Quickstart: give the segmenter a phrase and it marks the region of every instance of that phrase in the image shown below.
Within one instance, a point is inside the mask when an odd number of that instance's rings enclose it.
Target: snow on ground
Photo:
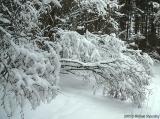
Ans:
[[[153,71],[154,75],[152,76],[154,76],[151,84],[150,89],[152,89],[151,95],[149,99],[148,100],[148,104],[151,109],[151,113],[159,113],[160,115],[160,64],[155,64],[154,69],[153,67]]]
[[[153,81],[150,87],[151,90],[152,88],[152,95],[149,96],[143,108],[138,108],[134,105],[129,103],[118,101],[108,97],[104,97],[99,95],[100,94],[93,95],[92,87],[89,85],[89,81],[81,80],[78,79],[78,77],[66,77],[61,79],[60,81],[60,85],[62,92],[62,93],[57,96],[55,100],[48,104],[43,104],[35,110],[30,111],[30,108],[28,107],[25,112],[25,119],[124,119],[124,115],[127,114],[127,115],[134,114],[139,114],[143,115],[145,114],[156,115],[160,115],[160,63],[159,65],[155,65],[153,69],[154,73],[154,76]]]

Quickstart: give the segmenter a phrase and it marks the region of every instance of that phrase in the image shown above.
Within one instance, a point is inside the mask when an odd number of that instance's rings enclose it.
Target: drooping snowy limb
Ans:
[[[150,57],[146,54],[141,53],[141,51],[138,51],[127,49],[123,43],[123,42],[116,38],[114,34],[110,36],[106,35],[100,35],[100,36],[89,33],[86,33],[86,35],[81,35],[75,32],[69,31],[60,31],[59,35],[60,35],[59,43],[62,47],[60,52],[61,56],[61,72],[72,73],[76,75],[85,74],[84,72],[91,74],[91,80],[95,83],[95,87],[101,87],[104,89],[104,93],[116,98],[123,100],[128,99],[140,105],[145,98],[147,90],[146,86],[149,84],[149,80],[150,78],[152,61]]]
[[[86,63],[74,60],[66,59],[62,59],[60,60],[61,64],[61,68],[63,68],[60,70],[64,71],[69,72],[69,73],[73,71],[73,72],[75,71],[79,71],[77,70],[81,71],[85,70],[83,71],[90,71],[98,75],[106,80],[107,80],[107,76],[106,78],[105,73],[104,75],[102,71],[104,68],[108,68],[108,65],[112,63],[114,63],[117,61],[108,62],[104,62]]]
[[[124,100],[128,98],[132,99],[132,101],[139,104],[144,100],[145,96],[145,86],[143,85],[148,85],[149,82],[146,81],[150,78],[148,77],[144,79],[143,80],[145,72],[146,74],[145,70],[140,71],[129,66],[132,69],[128,69],[128,67],[124,67],[120,68],[121,65],[117,64],[120,63],[124,63],[124,61],[117,60],[110,62],[87,63],[85,63],[78,61],[67,59],[62,59],[61,62],[61,66],[62,70],[68,72],[68,73],[73,72],[76,74],[77,71],[89,71],[93,72],[96,79],[98,77],[97,85],[104,87],[104,91],[115,98],[120,98],[118,99]],[[120,69],[122,71],[117,72],[116,73],[116,69]],[[140,78],[140,74],[141,74],[143,78]],[[130,78],[130,80],[128,79],[125,78]],[[138,73],[138,75],[136,74],[134,73]],[[130,64],[125,63],[128,65]],[[129,75],[128,77],[126,76]]]

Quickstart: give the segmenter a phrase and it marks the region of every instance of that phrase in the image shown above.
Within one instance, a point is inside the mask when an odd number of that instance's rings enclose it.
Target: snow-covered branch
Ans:
[[[33,1],[27,0],[29,1],[21,1],[17,0],[5,2],[2,0],[0,5],[0,9],[2,13],[0,13],[0,73],[0,113],[5,113],[6,117],[10,118],[14,115],[15,111],[20,112],[22,119],[23,117],[23,109],[24,105],[29,103],[34,110],[38,106],[43,102],[50,102],[57,94],[57,82],[59,78],[60,65],[59,61],[59,57],[56,52],[51,46],[51,43],[48,41],[42,44],[46,47],[46,49],[39,46],[36,41],[40,41],[40,39],[43,39],[42,34],[38,34],[37,31],[40,31],[39,23],[39,18],[41,14],[45,12],[45,6],[39,0]],[[36,8],[36,6],[37,5],[40,7]]]
[[[123,43],[123,42],[114,36],[110,36],[106,35],[101,37],[88,33],[85,35],[80,35],[75,32],[67,31],[62,31],[59,33],[60,37],[60,44],[62,48],[60,52],[61,56],[61,72],[64,72],[76,74],[82,74],[79,72],[84,72],[84,71],[92,73],[91,79],[97,81],[93,81],[97,87],[103,87],[105,94],[109,95],[116,98],[123,100],[129,99],[138,104],[141,105],[141,102],[145,99],[146,91],[146,87],[149,83],[150,78],[152,61],[146,53],[142,54],[141,51],[136,51],[127,49]]]

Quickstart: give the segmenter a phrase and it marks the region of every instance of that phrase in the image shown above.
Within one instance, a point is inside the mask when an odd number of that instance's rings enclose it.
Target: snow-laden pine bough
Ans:
[[[26,103],[31,105],[33,109],[40,105],[41,102],[49,102],[54,99],[54,97],[58,94],[58,90],[56,86],[57,82],[59,78],[60,63],[59,62],[58,56],[54,50],[53,49],[49,49],[49,53],[48,51],[44,51],[38,48],[36,43],[31,41],[29,42],[22,38],[17,40],[19,40],[19,44],[17,45],[14,41],[14,39],[3,38],[0,42],[0,76],[0,100],[1,108],[3,108],[6,113],[8,117],[12,117],[14,114],[14,112],[20,109],[21,110],[22,118],[23,116],[23,108]]]
[[[70,73],[83,76],[86,74],[91,77],[91,81],[95,82],[95,86],[103,89],[103,95],[109,95],[115,98],[122,100],[129,100],[141,106],[142,102],[146,99],[147,90],[147,86],[149,84],[151,77],[151,67],[153,63],[152,59],[145,53],[138,51],[127,49],[124,43],[113,35],[109,36],[110,35],[97,36],[87,32],[86,35],[79,35],[78,33],[70,31],[63,31],[59,32],[60,39],[59,37],[59,43],[62,47],[60,51],[61,57],[61,72],[69,74]]]
[[[12,118],[12,116],[19,112],[21,113],[21,118],[23,118],[23,108],[25,104],[30,104],[33,109],[37,107],[42,102],[48,102],[52,100],[57,94],[57,90],[56,83],[58,79],[59,75],[60,65],[58,57],[54,49],[48,46],[48,50],[46,51],[37,44],[35,40],[41,40],[42,36],[40,33],[40,29],[39,24],[40,24],[39,17],[43,14],[47,12],[49,5],[48,3],[53,2],[56,7],[61,7],[61,6],[58,0],[35,0],[37,1],[29,0],[13,0],[15,1],[9,0],[0,0],[0,11],[0,118]]]

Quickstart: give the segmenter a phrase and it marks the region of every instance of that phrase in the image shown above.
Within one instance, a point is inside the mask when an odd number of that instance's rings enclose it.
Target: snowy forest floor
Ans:
[[[99,94],[93,95],[92,87],[89,85],[89,81],[81,80],[76,77],[72,77],[72,78],[68,77],[62,78],[60,81],[60,85],[62,92],[62,93],[57,96],[55,100],[48,104],[43,104],[35,110],[30,111],[29,112],[30,108],[26,109],[25,112],[25,119],[124,119],[124,115],[133,114],[133,115],[137,114],[146,115],[148,114],[153,115],[160,115],[160,64],[156,64],[153,68],[153,79],[151,84],[149,88],[153,90],[152,91],[151,93],[148,97],[143,107],[144,108],[138,108],[134,105],[130,103],[123,102],[115,100],[111,98],[102,96]]]

